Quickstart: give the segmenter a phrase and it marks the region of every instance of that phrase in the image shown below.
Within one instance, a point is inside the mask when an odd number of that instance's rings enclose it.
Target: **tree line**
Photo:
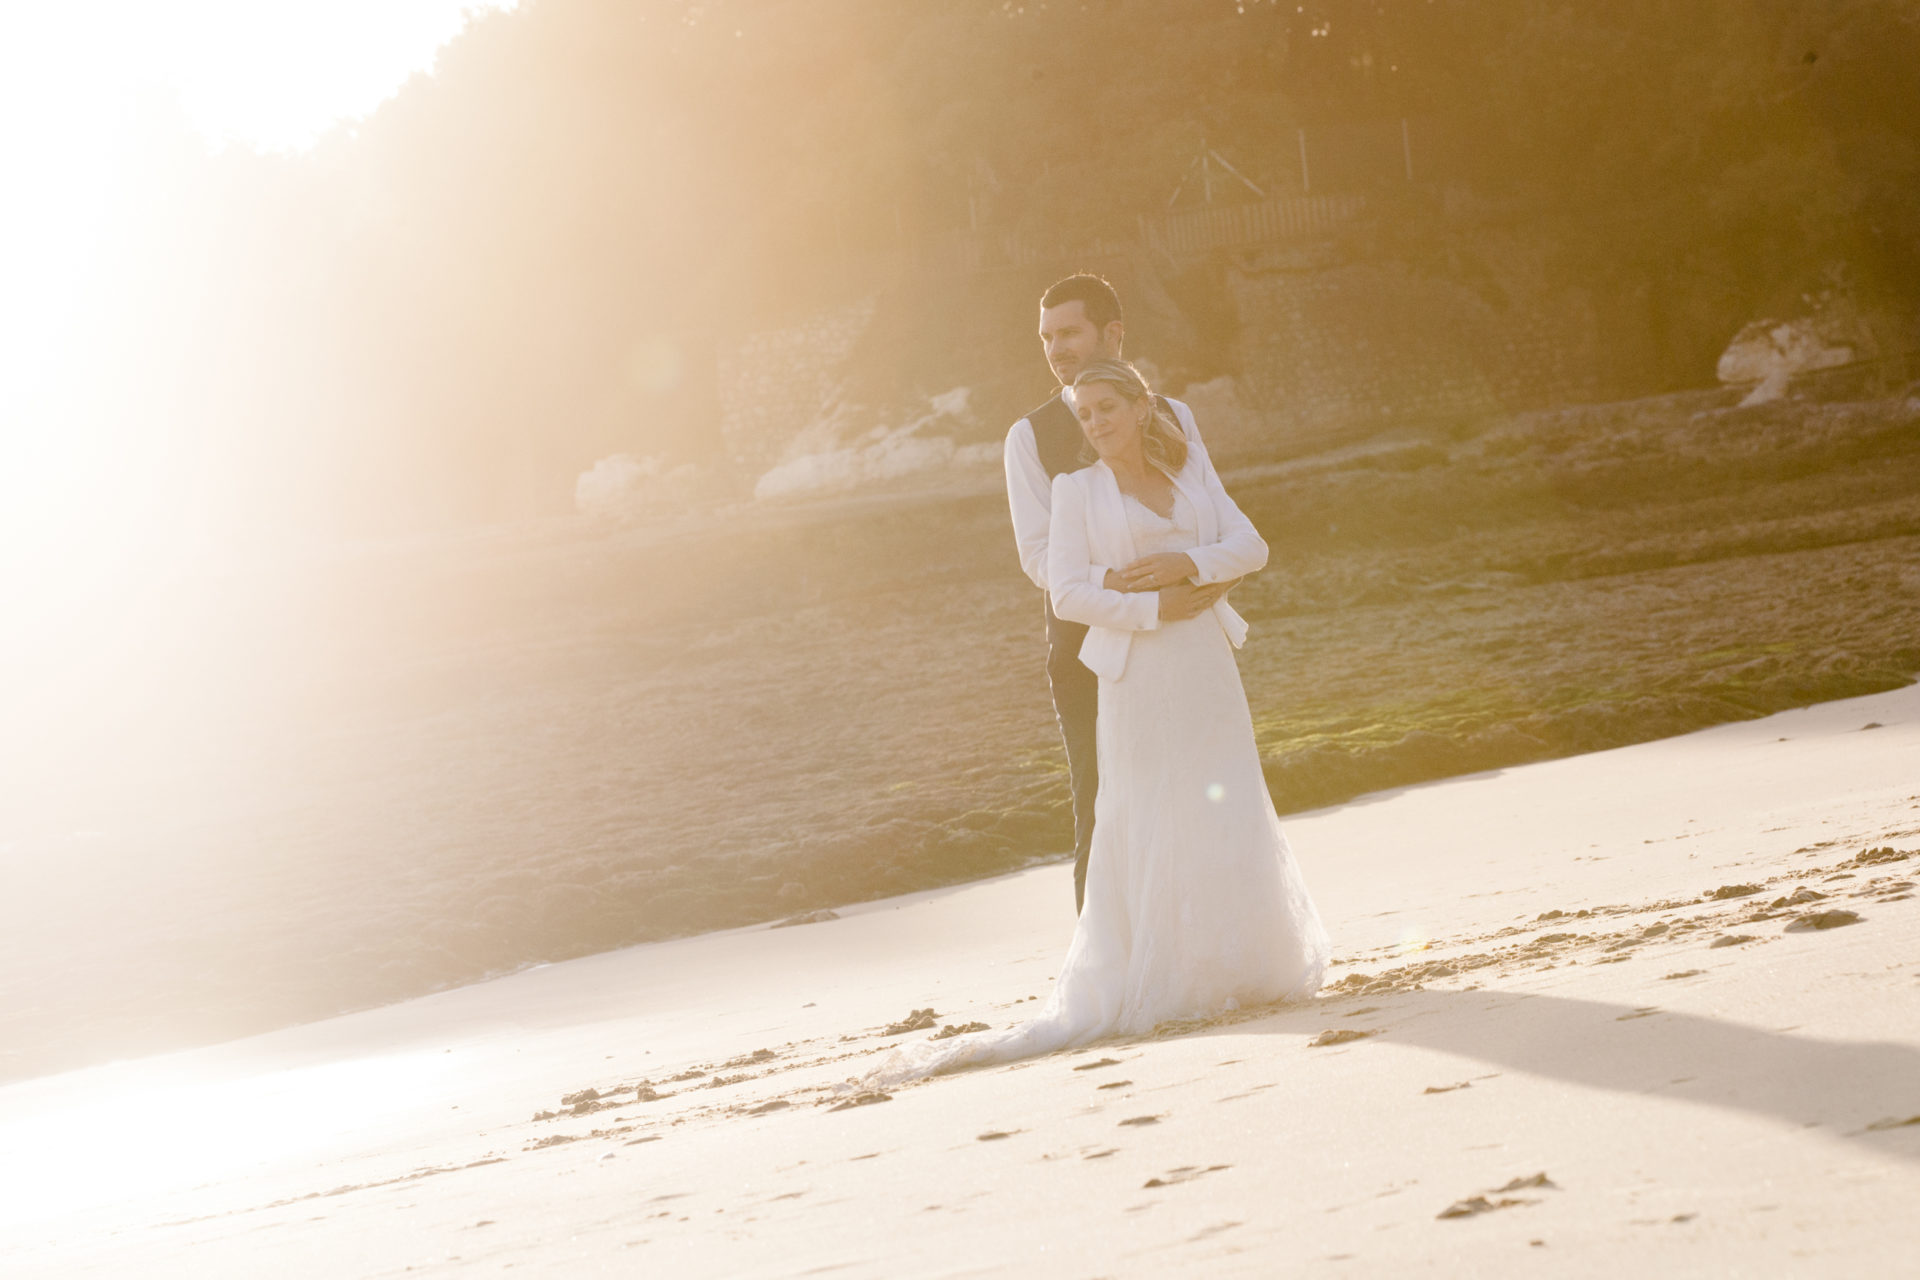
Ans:
[[[382,108],[297,155],[207,154],[160,108],[118,256],[126,287],[94,329],[100,407],[175,429],[236,521],[291,519],[365,533],[564,510],[575,473],[616,450],[693,461],[716,457],[713,352],[747,331],[834,298],[838,263],[874,248],[975,227],[1076,240],[1129,234],[1141,213],[1159,213],[1204,145],[1271,194],[1299,189],[1299,137],[1418,120],[1423,172],[1376,171],[1391,251],[1419,252],[1439,189],[1463,190],[1545,248],[1566,283],[1636,300],[1670,356],[1645,387],[1705,381],[1731,330],[1836,278],[1911,317],[1920,279],[1920,0],[915,0],[526,0],[514,11],[485,13]]]

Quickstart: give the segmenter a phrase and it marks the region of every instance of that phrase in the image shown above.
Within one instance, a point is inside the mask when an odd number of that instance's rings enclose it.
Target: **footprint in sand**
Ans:
[[[582,1140],[583,1135],[553,1134],[538,1140],[528,1145],[525,1150],[530,1151],[543,1149],[574,1142]]]
[[[749,1054],[732,1059],[722,1064],[722,1069],[755,1065],[775,1060],[778,1056],[774,1050],[766,1048],[760,1048]]]
[[[1529,1189],[1559,1190],[1544,1171],[1525,1177],[1518,1177],[1484,1195],[1478,1195],[1457,1201],[1435,1216],[1441,1220],[1469,1217],[1501,1209],[1539,1203],[1536,1199],[1511,1197],[1505,1193]],[[1489,1196],[1500,1197],[1493,1200]]]
[[[1130,1080],[1122,1080],[1105,1083],[1097,1086],[1097,1090],[1107,1090],[1116,1089],[1129,1086],[1134,1083]]]
[[[1657,1007],[1648,1006],[1646,1007],[1639,1007],[1628,1013],[1616,1016],[1615,1021],[1623,1021],[1646,1017],[1661,1012]]]
[[[1516,1177],[1500,1187],[1493,1189],[1493,1194],[1500,1194],[1527,1189],[1546,1189],[1559,1190],[1558,1186],[1557,1186],[1544,1171],[1525,1177]]]
[[[1706,971],[1695,969],[1689,970],[1679,971],[1663,975],[1663,980],[1675,980],[1689,978],[1695,976],[1699,976]]]
[[[829,1109],[830,1112],[839,1112],[892,1100],[892,1095],[877,1091],[863,1091],[853,1095]]]
[[[1143,1184],[1143,1189],[1151,1189],[1173,1185],[1194,1180],[1209,1173],[1226,1170],[1232,1166],[1222,1164],[1203,1168],[1184,1166],[1170,1171],[1163,1177],[1153,1177]]]
[[[1072,1068],[1075,1072],[1092,1070],[1120,1064],[1120,1060],[1108,1057],[1092,1062],[1078,1065]]]
[[[1913,851],[1904,851],[1888,846],[1881,846],[1857,854],[1850,865],[1862,866],[1875,865],[1903,860],[1913,855]]]
[[[1709,944],[1709,949],[1716,949],[1748,943],[1756,940],[1753,936],[1736,934],[1719,937]]]
[[[1186,1239],[1188,1243],[1199,1243],[1216,1235],[1243,1225],[1241,1221],[1226,1221],[1204,1228]]]
[[[1158,1124],[1162,1118],[1160,1115],[1146,1115],[1124,1119],[1119,1122],[1120,1127],[1138,1127]]]
[[[990,1131],[977,1135],[976,1140],[982,1142],[1002,1140],[1014,1136],[1022,1131],[1017,1129],[1010,1131]]]
[[[1443,1086],[1428,1086],[1423,1091],[1423,1095],[1430,1094],[1438,1094],[1470,1088],[1471,1084],[1467,1080]]]
[[[1790,933],[1818,931],[1848,926],[1862,922],[1862,918],[1857,912],[1836,909],[1802,915],[1788,924],[1784,931]]]
[[[1468,1217],[1491,1211],[1534,1203],[1531,1199],[1505,1198],[1490,1201],[1486,1196],[1474,1196],[1453,1203],[1436,1215],[1437,1219],[1443,1220]]]
[[[907,1018],[888,1026],[879,1034],[884,1037],[903,1034],[918,1030],[933,1029],[937,1024],[938,1014],[931,1008],[912,1010]]]
[[[990,1030],[989,1025],[983,1022],[974,1021],[959,1025],[949,1024],[942,1027],[928,1039],[936,1041],[972,1033]]]
[[[1346,1043],[1382,1034],[1381,1029],[1331,1029],[1322,1032],[1308,1043],[1307,1047],[1327,1047]]]

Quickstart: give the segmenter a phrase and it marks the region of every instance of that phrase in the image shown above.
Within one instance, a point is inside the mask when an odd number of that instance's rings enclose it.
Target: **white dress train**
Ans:
[[[901,1046],[860,1080],[872,1088],[966,1067],[1041,1054],[1118,1034],[1139,1034],[1169,1020],[1213,1016],[1245,1006],[1306,998],[1320,988],[1330,945],[1280,827],[1262,772],[1248,706],[1231,645],[1218,617],[1210,611],[1133,634],[1123,679],[1099,681],[1097,731],[1099,786],[1084,906],[1052,993],[1035,1018],[1011,1028]],[[1128,525],[1139,555],[1195,548],[1199,521],[1185,494],[1177,492],[1172,518],[1162,518],[1131,497],[1124,499]]]

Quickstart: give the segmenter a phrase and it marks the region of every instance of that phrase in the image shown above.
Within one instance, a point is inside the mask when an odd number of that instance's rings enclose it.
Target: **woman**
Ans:
[[[906,1046],[866,1077],[876,1084],[1055,1050],[1117,1033],[1141,1033],[1169,1019],[1210,1016],[1247,1005],[1307,997],[1319,988],[1328,955],[1327,937],[1286,844],[1264,782],[1248,707],[1232,650],[1243,641],[1247,626],[1225,601],[1160,588],[1229,582],[1264,566],[1267,546],[1209,469],[1189,465],[1184,433],[1129,363],[1100,360],[1078,373],[1069,397],[1097,460],[1053,480],[1048,575],[1055,614],[1090,626],[1080,659],[1099,676],[1097,731],[1099,786],[1084,908],[1051,996],[1036,1020],[1006,1030]]]

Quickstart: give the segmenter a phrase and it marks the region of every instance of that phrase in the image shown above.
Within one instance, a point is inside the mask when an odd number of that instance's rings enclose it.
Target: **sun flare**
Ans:
[[[512,0],[358,0],[332,4],[204,0],[159,6],[122,3],[9,7],[0,18],[0,155],[13,192],[0,214],[0,419],[9,463],[0,478],[1,571],[15,589],[63,591],[122,561],[149,565],[181,515],[193,508],[193,440],[177,438],[182,426],[145,416],[139,387],[109,395],[121,372],[99,364],[120,295],[163,265],[142,254],[144,223],[172,193],[152,186],[152,173],[167,154],[241,146],[270,152],[307,148],[332,127],[368,113],[412,75],[431,68],[436,51],[483,9],[513,8]]]

